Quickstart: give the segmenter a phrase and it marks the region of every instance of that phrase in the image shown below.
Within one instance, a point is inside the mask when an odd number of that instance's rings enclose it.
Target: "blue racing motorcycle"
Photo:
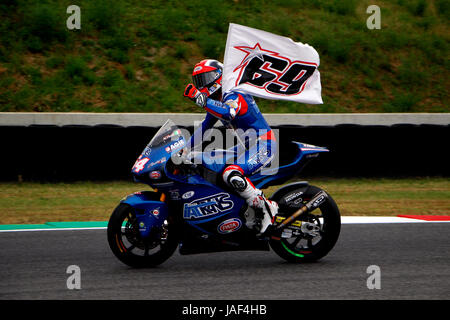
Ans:
[[[339,236],[341,223],[339,210],[335,202],[328,193],[303,181],[286,184],[274,192],[270,198],[279,204],[279,213],[275,218],[273,225],[262,235],[258,235],[258,226],[262,218],[262,212],[258,212],[248,206],[244,200],[227,188],[222,179],[220,173],[186,160],[177,161],[187,142],[181,130],[169,119],[156,133],[135,163],[131,171],[136,181],[147,184],[154,190],[137,192],[122,199],[110,217],[107,229],[108,243],[115,256],[124,263],[133,267],[149,267],[159,265],[168,259],[178,247],[181,255],[238,250],[273,250],[281,257],[290,262],[308,262],[315,261],[325,256],[334,246]],[[260,189],[285,183],[303,168],[305,164],[328,149],[292,141],[294,151],[288,163],[282,164],[271,172],[259,172],[249,177],[253,184]]]

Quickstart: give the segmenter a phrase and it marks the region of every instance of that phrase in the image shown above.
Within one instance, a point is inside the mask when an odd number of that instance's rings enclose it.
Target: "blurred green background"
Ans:
[[[449,112],[449,30],[450,0],[411,0],[375,1],[338,0],[204,1],[200,0],[180,1],[76,0],[2,0],[0,6],[0,111],[83,112],[203,112],[181,94],[189,81],[193,65],[205,57],[222,60],[229,22],[237,23],[279,34],[314,46],[321,56],[320,66],[324,105],[312,105],[257,99],[262,112],[307,112]],[[376,3],[381,9],[381,30],[370,30],[365,26],[368,15],[365,8]],[[81,9],[81,30],[68,30],[66,7],[77,4]]]

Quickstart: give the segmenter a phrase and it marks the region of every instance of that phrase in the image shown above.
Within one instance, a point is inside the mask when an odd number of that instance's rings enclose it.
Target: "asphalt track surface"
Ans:
[[[218,300],[222,299],[241,300],[269,300],[338,299],[342,300],[413,299],[430,300],[450,298],[450,223],[407,223],[383,224],[347,224],[342,226],[340,239],[330,254],[318,262],[307,264],[288,264],[273,252],[231,252],[182,256],[177,252],[160,267],[149,269],[133,269],[124,265],[113,256],[107,243],[105,230],[9,232],[0,233],[0,300],[79,299],[83,300],[112,299],[171,300]],[[66,283],[68,276],[67,267],[71,265],[78,265],[81,271],[81,290],[68,290]],[[372,265],[377,265],[381,272],[381,289],[368,289],[367,280],[370,275],[366,269]]]

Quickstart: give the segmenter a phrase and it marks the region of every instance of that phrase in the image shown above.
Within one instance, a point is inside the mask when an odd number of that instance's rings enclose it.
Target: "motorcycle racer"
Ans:
[[[221,83],[222,79],[223,65],[218,60],[206,59],[196,64],[192,75],[193,83],[187,84],[183,95],[193,101],[207,112],[206,116],[201,125],[194,133],[189,144],[194,147],[196,141],[201,141],[201,135],[211,128],[219,120],[226,126],[233,129],[241,141],[245,141],[245,136],[237,132],[247,132],[251,130],[256,133],[255,139],[243,143],[246,151],[239,155],[234,164],[221,163],[219,167],[214,167],[215,171],[222,172],[222,177],[225,183],[244,199],[253,208],[261,210],[264,214],[259,231],[262,235],[273,222],[275,216],[278,212],[278,204],[266,198],[261,190],[256,188],[247,177],[255,173],[270,164],[276,153],[276,140],[272,130],[261,113],[252,96],[235,90],[223,93]]]

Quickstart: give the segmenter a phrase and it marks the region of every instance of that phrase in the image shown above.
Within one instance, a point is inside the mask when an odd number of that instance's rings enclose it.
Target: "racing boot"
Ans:
[[[272,225],[275,217],[278,212],[278,204],[274,201],[266,199],[262,191],[255,188],[256,195],[246,199],[247,204],[252,207],[258,209],[262,211],[263,215],[261,222],[259,233],[258,235],[262,235],[267,231],[268,227]]]
[[[245,199],[248,205],[253,208],[262,212],[263,216],[261,220],[259,235],[261,235],[266,232],[268,227],[273,224],[274,218],[278,211],[278,205],[276,202],[266,199],[262,191],[254,186],[250,180],[243,175],[243,171],[238,165],[230,165],[223,171],[223,180],[238,193],[241,197]]]

